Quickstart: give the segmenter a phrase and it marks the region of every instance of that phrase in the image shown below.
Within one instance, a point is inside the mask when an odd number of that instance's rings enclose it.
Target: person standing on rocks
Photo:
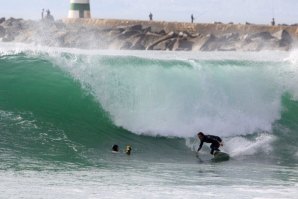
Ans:
[[[42,9],[41,18],[44,19],[44,9]]]
[[[150,11],[149,18],[151,22],[153,19],[153,15]]]
[[[54,21],[54,18],[51,14],[50,10],[48,9],[47,8],[46,13],[47,13],[45,17],[44,18],[45,20],[50,21]]]
[[[195,22],[194,21],[194,17],[192,13],[191,15],[191,23]]]
[[[47,19],[50,15],[50,10],[48,8],[46,12],[47,12]]]
[[[276,19],[272,18],[271,25],[274,26],[275,26],[275,20]]]

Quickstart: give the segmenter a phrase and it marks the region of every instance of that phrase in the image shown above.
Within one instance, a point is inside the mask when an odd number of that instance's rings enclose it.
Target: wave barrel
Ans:
[[[89,0],[70,0],[70,7],[68,15],[68,18],[91,18],[90,5]]]

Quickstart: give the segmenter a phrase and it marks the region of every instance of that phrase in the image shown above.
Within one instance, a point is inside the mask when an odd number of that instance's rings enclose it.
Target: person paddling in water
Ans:
[[[219,148],[221,146],[223,146],[222,139],[220,137],[212,135],[205,135],[205,134],[201,132],[200,131],[197,135],[200,140],[201,141],[198,149],[197,152],[199,152],[202,147],[204,142],[209,143],[211,143],[210,147],[211,149],[210,153],[213,155],[214,155],[214,151],[220,151]]]

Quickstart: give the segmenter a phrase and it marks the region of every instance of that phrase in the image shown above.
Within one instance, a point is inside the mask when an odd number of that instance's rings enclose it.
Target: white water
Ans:
[[[66,56],[62,54],[53,56],[54,62],[73,76],[90,90],[105,110],[110,114],[111,118],[116,125],[121,126],[135,133],[141,134],[184,137],[192,137],[198,130],[210,132],[223,136],[243,135],[261,131],[271,132],[273,123],[279,119],[282,110],[281,101],[282,95],[289,91],[295,97],[298,90],[296,82],[298,75],[297,65],[285,60],[291,55],[279,52],[239,53],[226,53],[191,53],[186,57],[174,53],[170,54],[174,59],[163,59],[169,57],[170,53],[150,54],[150,59],[122,56],[89,55],[81,56],[73,54]],[[272,61],[259,61],[263,54],[265,60],[267,56],[276,57]],[[139,57],[143,57],[148,52],[135,52]],[[230,61],[233,57],[238,57],[237,61]],[[218,60],[219,56],[223,61]]]

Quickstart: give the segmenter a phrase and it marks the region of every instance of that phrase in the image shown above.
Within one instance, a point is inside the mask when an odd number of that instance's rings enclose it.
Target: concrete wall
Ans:
[[[173,22],[157,21],[129,20],[107,19],[65,19],[64,22],[67,23],[74,23],[87,25],[91,26],[106,27],[106,28],[118,26],[125,26],[141,24],[144,26],[158,27],[157,28],[163,29],[167,32],[174,31],[187,31],[191,33],[196,33],[198,32],[204,34],[215,34],[213,35],[221,34],[237,32],[245,34],[246,33],[268,32],[272,33],[276,32],[280,30],[287,30],[293,37],[298,38],[298,26],[281,26],[259,25],[255,25],[233,24],[205,24],[193,23]]]

